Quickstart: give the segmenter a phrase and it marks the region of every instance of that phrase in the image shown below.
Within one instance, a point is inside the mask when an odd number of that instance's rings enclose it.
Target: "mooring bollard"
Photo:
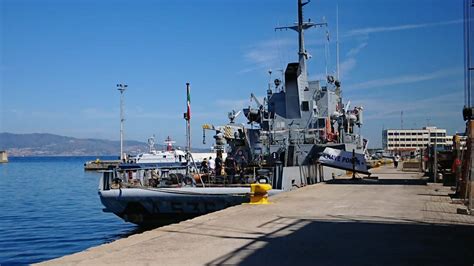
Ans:
[[[272,187],[271,185],[267,184],[251,184],[251,191],[250,204],[269,204],[268,197],[268,192]]]

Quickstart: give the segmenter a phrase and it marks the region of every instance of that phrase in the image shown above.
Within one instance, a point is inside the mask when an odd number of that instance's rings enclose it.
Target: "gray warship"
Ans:
[[[295,30],[298,34],[298,62],[289,63],[286,68],[283,81],[276,79],[266,90],[266,96],[262,103],[252,94],[256,106],[229,112],[229,124],[218,126],[207,124],[203,125],[203,139],[205,143],[206,132],[211,132],[215,141],[216,157],[216,168],[192,165],[191,151],[187,151],[187,167],[154,169],[137,167],[124,169],[118,168],[105,171],[99,185],[99,195],[106,212],[111,212],[127,221],[142,225],[159,224],[182,220],[250,201],[251,193],[251,184],[260,183],[271,184],[269,195],[324,181],[338,175],[345,175],[347,168],[320,162],[325,150],[329,148],[335,151],[348,151],[362,158],[368,143],[357,132],[363,124],[363,108],[357,106],[349,111],[349,104],[343,105],[340,82],[330,75],[324,87],[317,81],[309,81],[307,71],[308,54],[304,46],[304,31],[322,24],[303,21],[303,6],[308,4],[298,0],[298,23],[294,26],[278,28]],[[240,114],[245,115],[246,123],[239,125],[236,121]],[[225,161],[221,157],[226,151],[227,157]]]

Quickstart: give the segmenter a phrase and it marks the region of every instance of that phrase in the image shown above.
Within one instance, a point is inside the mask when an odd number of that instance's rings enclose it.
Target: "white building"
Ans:
[[[441,129],[434,127],[425,127],[421,129],[391,129],[383,130],[382,142],[383,148],[387,151],[415,151],[421,149],[427,148],[428,144],[433,145],[437,144],[441,149],[441,147],[450,148],[453,144],[453,137],[446,134],[446,129]]]

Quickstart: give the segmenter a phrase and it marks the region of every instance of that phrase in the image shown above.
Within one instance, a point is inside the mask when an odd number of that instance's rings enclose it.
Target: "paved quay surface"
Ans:
[[[449,196],[450,189],[439,184],[425,184],[418,173],[403,172],[389,167],[381,167],[371,171],[380,179],[359,181],[341,180],[313,185],[272,197],[270,205],[240,205],[176,224],[166,226],[95,247],[82,252],[45,262],[46,265],[88,265],[111,264],[150,265],[209,265],[218,264],[265,265],[474,265],[474,216],[456,214],[456,209],[462,206],[452,202]]]

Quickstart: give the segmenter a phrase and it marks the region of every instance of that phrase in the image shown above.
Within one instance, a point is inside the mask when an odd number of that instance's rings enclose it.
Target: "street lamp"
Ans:
[[[123,98],[123,94],[128,86],[129,85],[123,84],[117,84],[116,86],[121,95],[120,96],[120,160],[122,161],[124,160],[123,151],[123,124],[125,120],[124,117],[124,109]]]

